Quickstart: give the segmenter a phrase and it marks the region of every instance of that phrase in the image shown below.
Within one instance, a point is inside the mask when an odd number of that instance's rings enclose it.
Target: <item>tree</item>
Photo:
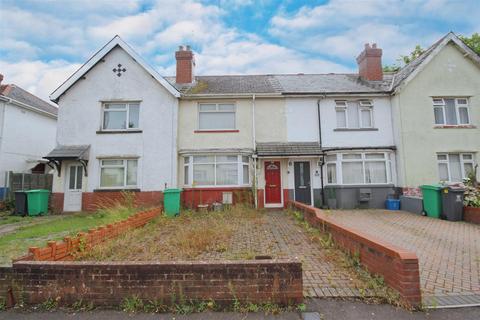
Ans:
[[[459,36],[462,41],[474,51],[478,54],[480,55],[480,34],[478,33],[474,33],[469,37],[463,36]]]
[[[419,56],[425,51],[420,45],[416,45],[413,51],[408,55],[404,56],[405,55],[400,55],[400,56],[397,60],[405,65],[409,63],[415,59]],[[386,72],[395,72],[399,70],[400,66],[396,64],[392,65],[387,65],[383,67],[383,71]]]

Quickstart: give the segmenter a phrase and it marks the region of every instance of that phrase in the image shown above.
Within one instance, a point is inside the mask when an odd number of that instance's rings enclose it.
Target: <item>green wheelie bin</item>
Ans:
[[[50,191],[43,189],[38,189],[34,190],[29,190],[24,192],[27,194],[27,200],[28,216],[36,216],[42,214],[48,214],[48,209],[49,197]]]
[[[181,189],[172,188],[170,189],[165,189],[163,193],[164,193],[164,204],[165,214],[169,217],[173,217],[179,215],[180,211],[180,195],[182,191]]]
[[[424,185],[420,186],[423,196],[423,203],[424,211],[426,212],[427,216],[435,218],[440,218],[442,211],[442,200],[441,191],[444,186],[437,184],[432,185]]]

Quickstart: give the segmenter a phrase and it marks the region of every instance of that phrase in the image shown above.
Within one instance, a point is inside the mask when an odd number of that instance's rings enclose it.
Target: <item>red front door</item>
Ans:
[[[265,161],[265,183],[266,181],[265,190],[265,204],[281,204],[281,184],[280,161]]]

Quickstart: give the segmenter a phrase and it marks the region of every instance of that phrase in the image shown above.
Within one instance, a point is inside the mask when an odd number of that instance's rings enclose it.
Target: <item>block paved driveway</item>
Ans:
[[[204,260],[241,259],[245,258],[250,259],[257,255],[265,255],[277,258],[284,258],[288,259],[297,258],[302,262],[304,293],[305,297],[357,297],[368,295],[372,295],[363,283],[357,278],[355,273],[346,267],[327,250],[323,248],[317,240],[312,240],[303,227],[297,224],[293,217],[282,211],[267,211],[255,224],[237,227],[228,245],[228,250],[221,252],[210,252],[201,255],[195,259]],[[331,249],[335,254],[335,249]]]
[[[410,250],[416,253],[419,259],[422,292],[425,304],[439,306],[480,304],[480,226],[463,222],[451,222],[422,216],[401,211],[373,210],[332,210],[327,212],[337,221],[345,225],[375,236],[402,248]]]

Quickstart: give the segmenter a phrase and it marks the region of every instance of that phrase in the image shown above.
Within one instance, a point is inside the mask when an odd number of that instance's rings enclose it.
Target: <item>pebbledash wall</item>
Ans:
[[[177,164],[177,132],[178,100],[170,93],[127,53],[118,46],[113,49],[84,76],[59,98],[59,117],[57,135],[57,145],[90,145],[88,164],[88,177],[84,176],[82,188],[83,194],[83,210],[93,210],[99,201],[120,195],[120,190],[100,190],[100,159],[111,158],[138,159],[137,185],[133,189],[138,203],[157,205],[162,198],[161,192],[165,187],[176,186]],[[139,129],[132,132],[114,133],[100,132],[102,115],[102,102],[138,101],[140,105]],[[52,204],[56,211],[63,211],[63,194],[65,189],[66,169],[71,162],[63,162],[60,177],[55,176],[53,187]],[[111,70],[120,63],[127,70],[119,77]]]
[[[166,305],[188,301],[208,301],[212,300],[221,305],[228,305],[236,301],[258,303],[276,303],[284,305],[300,303],[303,299],[302,267],[300,262],[293,260],[253,260],[248,261],[186,262],[50,262],[40,261],[18,262],[9,268],[0,268],[0,297],[5,297],[9,308],[21,299],[28,304],[39,304],[53,298],[62,306],[70,306],[78,301],[91,302],[96,306],[117,306],[123,302],[125,298],[136,296],[145,301],[156,301]]]

